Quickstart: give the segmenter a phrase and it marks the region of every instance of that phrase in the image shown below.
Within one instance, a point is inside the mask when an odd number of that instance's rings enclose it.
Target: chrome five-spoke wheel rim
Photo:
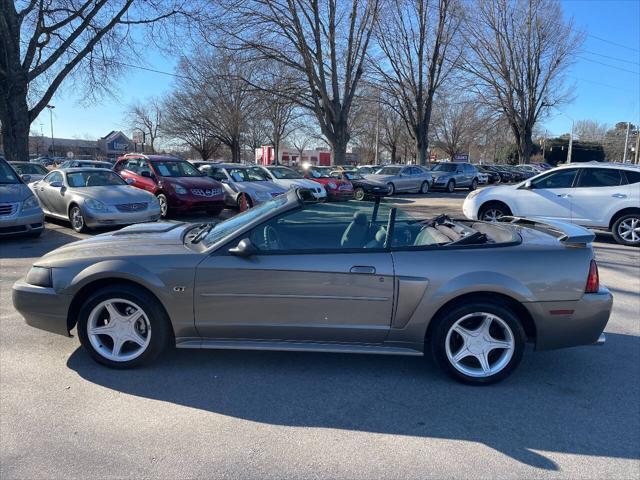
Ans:
[[[71,216],[71,221],[72,225],[75,230],[80,230],[83,228],[84,224],[84,220],[81,213],[80,208],[76,207],[72,209]]]
[[[140,356],[148,347],[151,337],[151,330],[149,320],[142,308],[128,300],[117,298],[104,301],[94,307],[88,318],[87,333],[91,344],[97,353],[109,360],[117,362],[130,361]]]
[[[621,222],[618,227],[618,233],[621,238],[628,242],[636,243],[640,242],[640,218],[631,217],[633,218],[628,218]]]
[[[493,314],[482,312],[476,312],[464,316],[456,321],[449,330],[446,337],[446,355],[452,366],[461,373],[472,377],[481,378],[495,375],[506,367],[513,356],[515,345],[513,333],[505,321]]]
[[[162,216],[166,216],[168,211],[167,202],[166,198],[163,196],[159,196],[158,199],[160,206],[161,217]]]
[[[483,220],[491,222],[495,222],[499,220],[503,215],[502,211],[498,209],[489,209],[484,212],[483,216]]]

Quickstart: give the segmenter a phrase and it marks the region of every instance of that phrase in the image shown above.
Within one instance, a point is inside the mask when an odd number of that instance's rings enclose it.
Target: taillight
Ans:
[[[585,293],[597,293],[599,290],[599,277],[598,268],[595,260],[591,259],[590,266],[588,276],[585,289]]]

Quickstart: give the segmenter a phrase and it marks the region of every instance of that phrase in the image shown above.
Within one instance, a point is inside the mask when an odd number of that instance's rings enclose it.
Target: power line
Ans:
[[[625,72],[630,73],[637,75],[640,75],[640,72],[627,69],[617,66],[595,60],[589,59],[585,57],[579,56],[580,59],[590,62],[602,65],[611,68]]]
[[[626,63],[631,64],[636,66],[640,65],[640,61],[632,61],[634,60],[623,59],[616,57],[586,50],[583,50],[583,52],[589,54],[594,55],[612,60]]]
[[[623,91],[636,94],[637,92],[633,90],[629,89],[621,88],[617,86],[612,85],[601,82],[585,79],[584,78],[571,75],[567,75],[568,77],[573,78],[577,80],[589,83],[614,89],[619,91]]]
[[[639,52],[640,52],[640,49],[632,47],[630,47],[626,45],[614,42],[592,34],[588,34],[588,36],[603,42],[623,48],[634,51]]]

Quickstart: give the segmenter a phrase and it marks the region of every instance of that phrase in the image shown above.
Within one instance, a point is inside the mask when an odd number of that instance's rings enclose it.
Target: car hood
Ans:
[[[106,233],[65,245],[48,253],[36,263],[42,266],[62,266],[65,262],[81,260],[85,262],[117,258],[123,259],[135,257],[162,256],[184,254],[193,254],[193,251],[184,245],[183,238],[185,231],[193,225],[186,223],[158,222],[132,225],[113,232]]]
[[[371,182],[381,183],[385,183],[389,180],[396,178],[396,175],[388,175],[372,174],[363,175],[365,179]]]
[[[363,185],[376,186],[380,187],[387,188],[386,183],[382,181],[372,179],[368,178],[366,176],[362,179],[355,179],[351,180],[351,182],[354,186],[359,185]]]
[[[288,187],[286,188],[292,188],[296,187],[312,189],[322,188],[322,185],[317,182],[311,180],[305,179],[279,179],[276,181]]]
[[[0,203],[10,203],[21,202],[25,200],[32,195],[32,193],[27,185],[22,183],[18,183],[14,184],[0,184]]]
[[[454,175],[454,172],[438,171],[430,171],[429,173],[435,178],[443,177],[446,176],[450,176]]]
[[[127,185],[119,186],[102,186],[78,188],[71,188],[70,191],[78,194],[84,197],[97,199],[107,205],[114,205],[126,203],[135,203],[150,202],[153,196],[152,194],[138,188]]]
[[[247,182],[234,182],[233,185],[238,188],[238,190],[246,192],[254,192],[252,193],[264,192],[269,194],[274,193],[283,193],[287,190],[269,181],[251,181]]]

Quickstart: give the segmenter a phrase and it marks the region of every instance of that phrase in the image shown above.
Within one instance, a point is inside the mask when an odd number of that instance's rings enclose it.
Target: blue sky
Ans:
[[[583,29],[587,35],[582,51],[569,71],[567,81],[573,88],[575,100],[544,120],[541,125],[547,129],[550,135],[560,135],[571,130],[571,120],[592,119],[611,124],[622,121],[640,122],[640,0],[561,0],[566,16],[572,16],[577,27]],[[80,98],[68,89],[62,89],[52,102],[56,107],[53,112],[54,132],[56,137],[98,138],[113,130],[124,130],[127,134],[126,108],[133,102],[153,96],[160,96],[171,91],[173,77],[137,69],[128,69],[117,82],[115,95],[104,98],[100,104],[83,105]],[[162,56],[158,53],[151,53],[146,60],[145,66],[163,71],[173,72],[177,60]],[[49,112],[45,111],[32,125],[32,129],[39,132],[41,128],[45,135],[50,135]]]

